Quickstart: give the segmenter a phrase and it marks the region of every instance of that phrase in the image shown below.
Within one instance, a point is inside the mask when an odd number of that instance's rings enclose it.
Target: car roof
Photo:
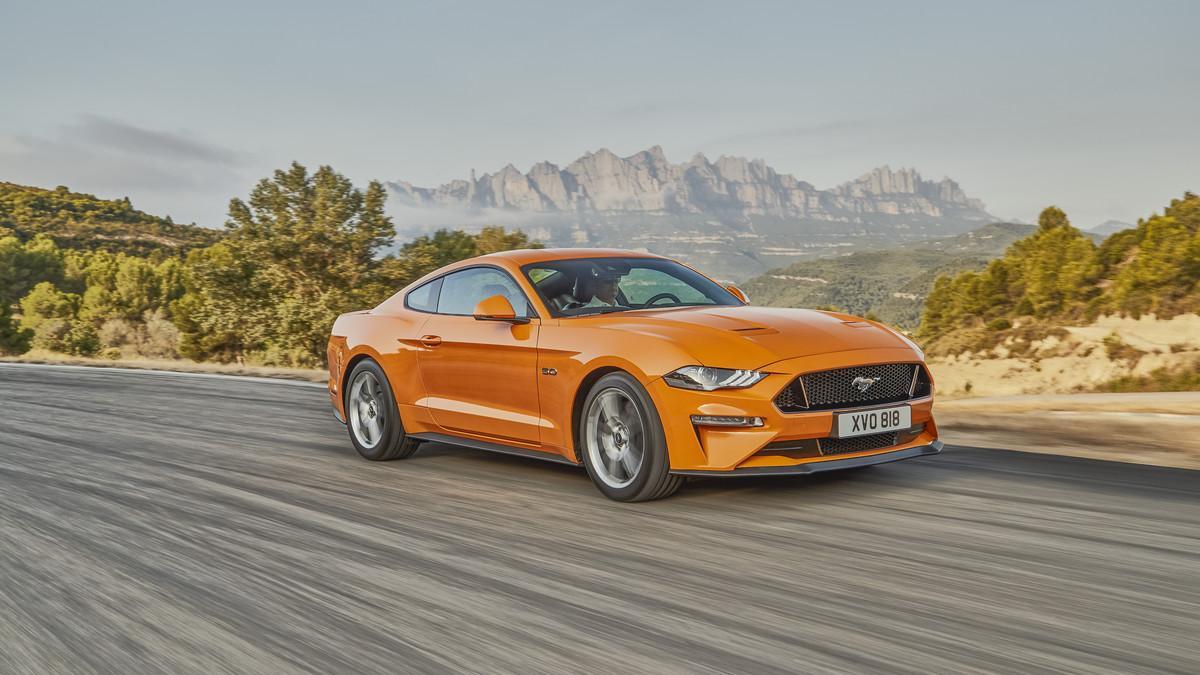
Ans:
[[[617,249],[593,248],[548,248],[544,249],[522,249],[505,251],[488,254],[474,259],[480,261],[500,259],[508,260],[519,266],[541,262],[575,259],[615,257],[662,258],[663,257],[644,251],[637,251]]]

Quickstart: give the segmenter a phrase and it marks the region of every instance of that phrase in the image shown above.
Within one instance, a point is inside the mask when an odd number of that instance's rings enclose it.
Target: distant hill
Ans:
[[[1012,243],[1029,235],[1037,228],[1033,225],[1022,223],[992,223],[975,230],[958,235],[907,244],[905,248],[934,251],[955,255],[985,256],[989,258],[1001,256]]]
[[[1117,232],[1137,227],[1133,224],[1116,220],[1107,220],[1088,229],[1087,232],[1098,235],[1102,237],[1106,237]]]
[[[788,307],[812,307],[831,306],[859,315],[871,315],[885,322],[915,330],[920,319],[925,297],[939,275],[982,269],[1015,241],[1031,233],[1035,228],[1029,224],[995,223],[964,234],[879,251],[857,252],[838,257],[809,260],[778,269],[745,282],[742,286],[755,304]]]
[[[510,164],[499,171],[428,188],[401,181],[386,184],[392,195],[390,210],[400,230],[438,225],[500,224],[520,228],[534,238],[550,245],[637,248],[681,258],[723,278],[743,279],[802,259],[961,233],[993,220],[979,200],[968,197],[954,180],[927,181],[915,169],[880,167],[832,189],[820,189],[791,175],[779,173],[763,161],[723,156],[713,161],[699,153],[685,163],[670,163],[659,146],[622,158],[606,149],[587,154],[564,167],[541,161],[524,174]]]
[[[191,225],[183,225],[135,209],[128,199],[114,200],[101,199],[89,194],[73,192],[62,186],[52,190],[0,182],[0,232],[10,230],[23,240],[44,232],[63,248],[98,249],[144,254],[157,249],[182,250],[211,244],[221,236],[219,231]]]

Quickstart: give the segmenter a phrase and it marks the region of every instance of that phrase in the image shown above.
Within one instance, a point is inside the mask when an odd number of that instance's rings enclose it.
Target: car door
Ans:
[[[437,311],[422,328],[418,364],[426,392],[425,402],[437,424],[446,430],[504,441],[514,441],[537,445],[540,440],[541,417],[537,388],[537,344],[540,322],[532,313],[527,298],[509,274],[499,268],[480,266],[454,272],[443,277]],[[471,312],[480,300],[498,294],[508,297],[518,316],[529,318],[527,324],[474,319]]]

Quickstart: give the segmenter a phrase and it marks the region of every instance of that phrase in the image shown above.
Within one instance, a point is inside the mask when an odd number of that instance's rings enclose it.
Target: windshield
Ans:
[[[674,261],[654,258],[592,258],[550,261],[526,265],[522,270],[555,317],[563,317],[640,309],[716,305],[741,305],[740,301],[723,287],[691,269]]]

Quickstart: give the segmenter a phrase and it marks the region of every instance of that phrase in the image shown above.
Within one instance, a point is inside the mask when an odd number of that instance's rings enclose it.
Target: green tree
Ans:
[[[1018,287],[1018,293],[1028,302],[1036,316],[1049,316],[1065,310],[1075,301],[1087,298],[1097,290],[1093,284],[1098,271],[1095,244],[1071,225],[1062,209],[1052,206],[1044,210],[1039,217],[1039,228],[1033,235],[1017,242],[1007,251],[1004,260],[1016,274],[1014,280]]]
[[[65,321],[74,319],[80,305],[80,295],[62,292],[50,282],[41,282],[34,287],[20,302],[22,314],[21,327],[36,330],[40,324],[49,319],[61,319]]]
[[[439,229],[431,235],[420,236],[403,245],[396,256],[385,261],[385,275],[394,287],[401,287],[426,274],[448,264],[471,257],[509,250],[527,248],[542,248],[542,244],[533,241],[522,231],[508,231],[498,226],[487,226],[476,235],[459,230]]]
[[[29,349],[33,331],[21,327],[12,317],[10,307],[6,305],[0,305],[0,355],[22,354]]]
[[[1174,200],[1161,216],[1157,215],[1141,221],[1128,237],[1103,252],[1112,280],[1108,295],[1101,304],[1105,310],[1131,313],[1137,315],[1148,312],[1160,314],[1196,310],[1200,305],[1200,242],[1200,197],[1188,192],[1182,200]]]
[[[98,352],[101,346],[95,329],[87,322],[57,318],[49,318],[39,323],[33,333],[32,344],[34,348],[76,355],[91,356]]]
[[[95,257],[94,263],[98,269],[88,268],[88,286],[83,298],[80,317],[86,320],[97,322],[117,318],[137,320],[147,312],[163,306],[163,293],[156,266],[147,259],[123,254],[110,257],[104,255]]]
[[[0,237],[0,306],[8,307],[25,295],[39,282],[62,283],[64,273],[64,263],[63,254],[49,237],[40,235],[25,243],[13,236]]]
[[[296,365],[311,365],[322,362],[330,325],[338,314],[372,303],[387,291],[379,253],[394,237],[394,228],[384,212],[385,191],[380,183],[371,181],[364,192],[326,165],[311,174],[297,162],[258,183],[246,201],[235,198],[230,202],[226,241],[189,256],[185,283],[188,292],[172,306],[181,334],[181,350],[188,355],[240,360],[249,351],[263,351],[279,362]]]

